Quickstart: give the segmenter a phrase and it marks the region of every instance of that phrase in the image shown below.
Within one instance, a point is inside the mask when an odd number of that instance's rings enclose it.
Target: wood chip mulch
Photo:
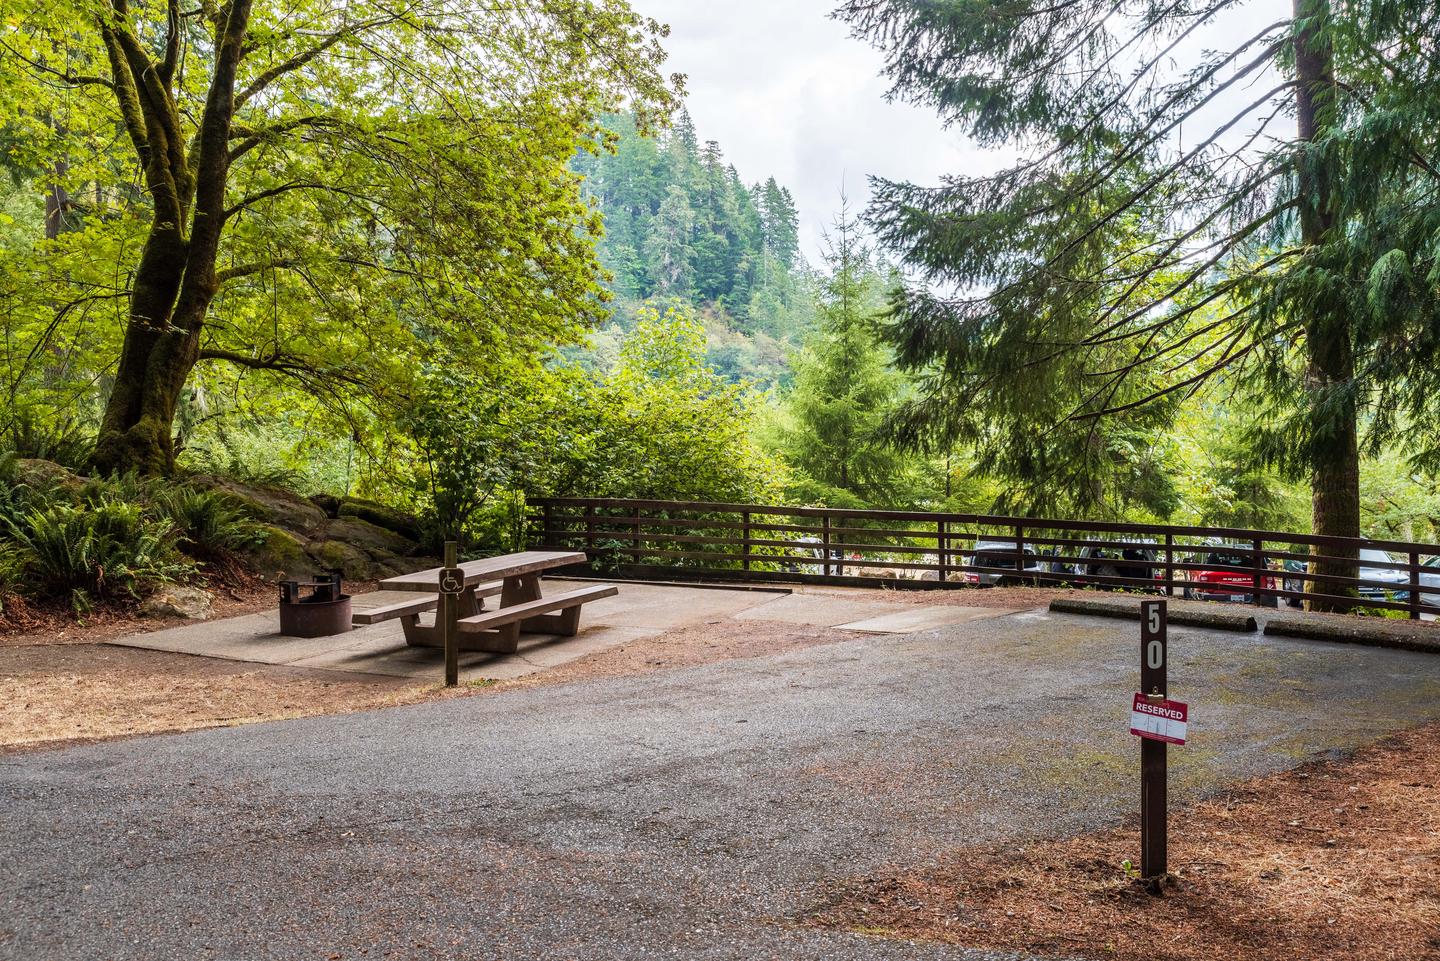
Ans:
[[[875,935],[1039,954],[1144,961],[1232,961],[1283,958],[1347,961],[1440,959],[1440,725],[1432,725],[1384,740],[1351,756],[1256,780],[1187,810],[1171,813],[1169,877],[1160,896],[1152,896],[1122,865],[1138,855],[1138,829],[1128,827],[1065,840],[956,851],[934,863],[845,881],[822,893],[821,904],[803,923]]]

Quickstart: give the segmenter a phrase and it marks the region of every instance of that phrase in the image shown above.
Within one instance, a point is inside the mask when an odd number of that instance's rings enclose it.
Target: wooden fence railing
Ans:
[[[1132,590],[1270,606],[1320,600],[1406,613],[1413,619],[1440,612],[1440,545],[1396,541],[1327,538],[1299,533],[938,513],[607,499],[553,498],[530,504],[532,544],[587,551],[594,571],[631,578],[806,582],[918,588],[1008,583]],[[1310,564],[1318,560],[1354,564],[1355,576],[1316,575]],[[1361,551],[1380,552],[1356,563]]]

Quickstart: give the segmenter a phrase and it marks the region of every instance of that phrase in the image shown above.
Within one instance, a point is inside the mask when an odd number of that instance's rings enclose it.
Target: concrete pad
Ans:
[[[769,601],[742,611],[734,615],[738,620],[768,620],[813,626],[834,627],[850,622],[912,611],[914,607],[908,604],[880,602],[867,598],[836,597],[828,595],[798,593]]]
[[[845,624],[837,625],[839,629],[866,633],[887,634],[906,634],[1015,614],[1021,611],[996,608],[973,608],[950,606],[911,607],[904,611]]]
[[[441,651],[407,646],[398,620],[358,628],[344,635],[309,640],[280,636],[278,612],[268,612],[125,637],[111,642],[121,646],[283,666],[392,676],[434,682],[444,667]],[[460,658],[462,681],[515,679],[574,660],[585,655],[689,625],[726,619],[748,608],[766,604],[777,595],[748,591],[706,590],[621,583],[619,595],[586,605],[581,616],[581,633],[573,638],[523,634],[520,648],[513,656],[463,651]],[[562,589],[558,582],[549,585],[551,592]]]
[[[282,665],[332,650],[338,645],[354,646],[379,637],[400,636],[399,622],[360,628],[338,637],[306,639],[284,637],[279,634],[279,617],[276,611],[177,627],[155,632],[133,635],[110,641],[114,645],[235,660]]]

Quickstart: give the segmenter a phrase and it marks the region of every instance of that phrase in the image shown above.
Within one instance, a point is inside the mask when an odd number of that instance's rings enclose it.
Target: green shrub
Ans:
[[[29,410],[13,414],[2,441],[20,457],[50,461],[72,470],[84,470],[93,446],[93,439],[82,430],[71,424],[41,417]]]
[[[67,599],[77,611],[87,609],[92,601],[128,596],[138,599],[145,590],[196,575],[195,565],[181,557],[175,549],[176,530],[169,521],[149,517],[140,505],[101,497],[83,505],[59,504],[29,510],[16,521],[7,522],[11,542],[4,549],[4,564],[16,586],[29,595]]]
[[[238,500],[220,491],[183,486],[152,495],[151,506],[156,516],[169,521],[180,534],[182,551],[201,560],[218,560],[260,545],[266,540],[266,530],[253,520],[250,510]]]
[[[79,500],[84,504],[97,505],[107,502],[117,502],[142,505],[148,504],[163,494],[167,489],[167,482],[150,478],[143,478],[133,472],[106,477],[100,476],[87,479],[79,492]]]

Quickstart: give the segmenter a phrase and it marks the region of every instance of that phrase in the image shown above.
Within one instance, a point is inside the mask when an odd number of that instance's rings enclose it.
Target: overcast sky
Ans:
[[[843,183],[856,210],[863,210],[869,200],[868,176],[934,185],[944,173],[988,174],[1015,158],[980,151],[957,132],[943,128],[933,111],[884,100],[887,85],[880,77],[883,57],[865,42],[850,38],[848,26],[827,16],[840,0],[631,0],[634,9],[671,25],[669,70],[688,74],[688,104],[701,139],[718,141],[747,184],[772,175],[793,191],[801,214],[802,246],[812,262],[818,260],[823,232],[835,216]],[[1289,4],[1279,0],[1247,0],[1197,34],[1175,54],[1181,63],[1202,49],[1224,47],[1288,12]],[[1253,91],[1274,79],[1266,72],[1214,104],[1216,113],[1255,95]],[[1234,140],[1248,135],[1248,127],[1234,131]]]
[[[994,167],[967,147],[962,135],[945,131],[931,111],[885,101],[880,55],[865,43],[849,38],[847,26],[827,17],[836,0],[631,0],[634,9],[671,25],[669,70],[688,74],[688,104],[701,140],[716,140],[747,184],[772,175],[793,191],[801,214],[802,246],[812,262],[819,257],[822,232],[835,215],[843,182],[857,211],[867,203],[869,175],[929,184],[943,173]]]

